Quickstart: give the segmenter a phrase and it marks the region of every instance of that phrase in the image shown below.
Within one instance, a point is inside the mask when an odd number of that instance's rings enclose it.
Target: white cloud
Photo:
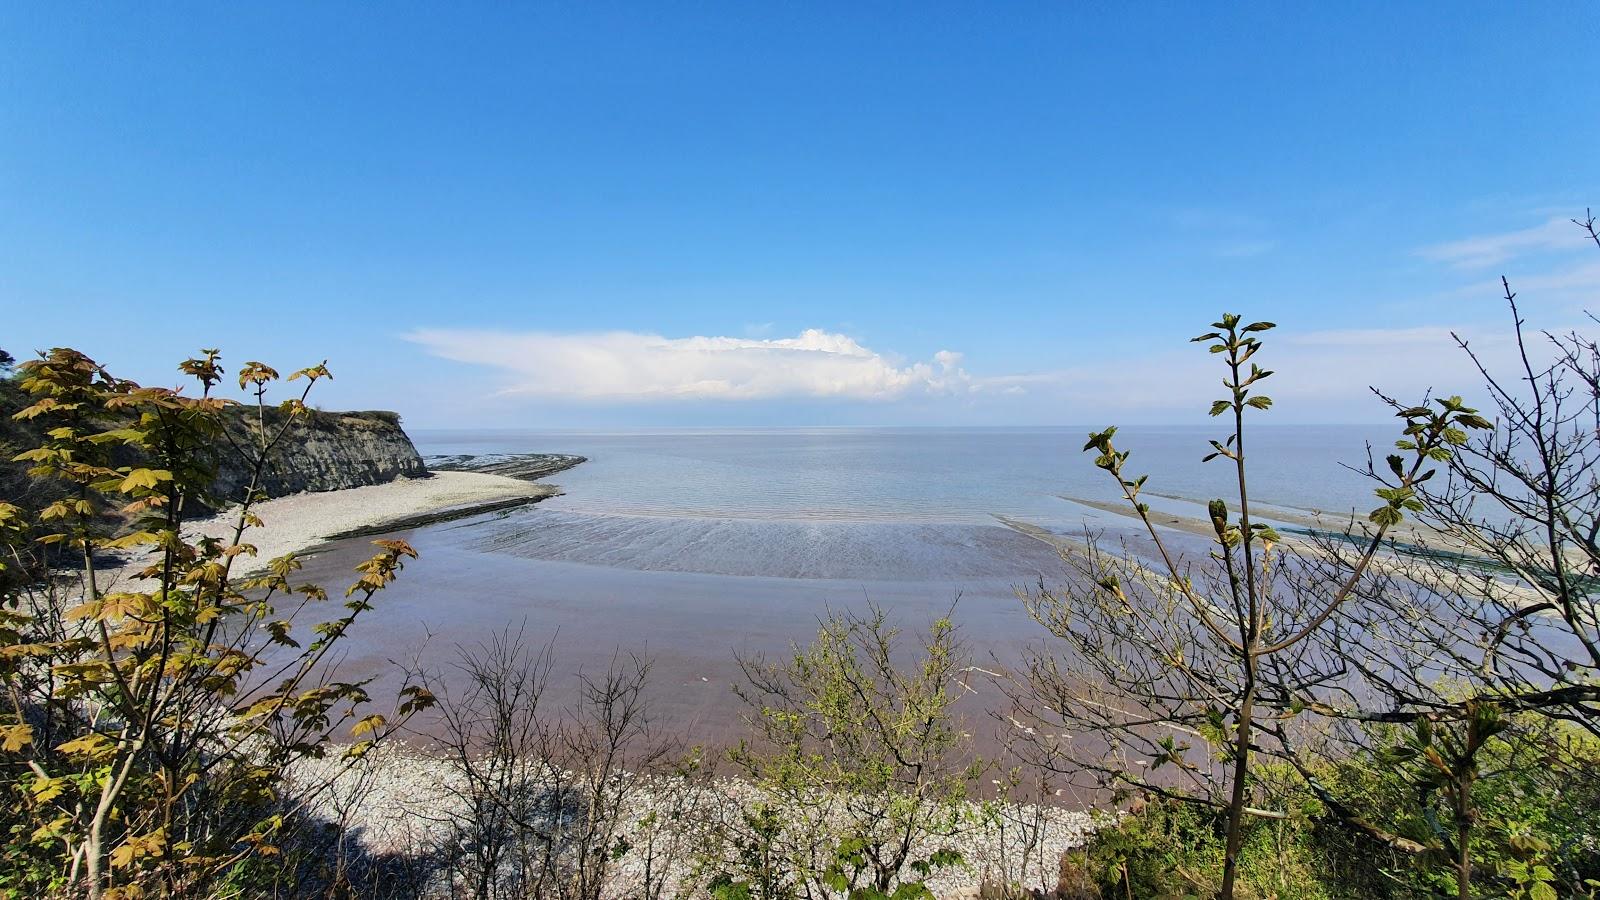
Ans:
[[[1535,272],[1519,271],[1507,274],[1511,290],[1515,292],[1520,307],[1538,323],[1575,315],[1587,321],[1587,312],[1600,308],[1600,262],[1591,261],[1558,266]],[[1470,282],[1435,295],[1428,299],[1438,305],[1453,305],[1464,299],[1480,310],[1494,309],[1501,324],[1509,324],[1510,314],[1504,301],[1501,275],[1483,271],[1471,278]]]
[[[1512,289],[1520,293],[1538,291],[1556,292],[1564,296],[1575,295],[1583,299],[1589,299],[1600,291],[1600,263],[1589,263],[1538,275],[1511,278]]]
[[[1435,326],[1420,326],[1407,328],[1373,329],[1335,329],[1305,332],[1299,334],[1287,333],[1280,339],[1285,343],[1307,347],[1340,348],[1363,348],[1405,346],[1454,346],[1450,328]]]
[[[1588,238],[1569,218],[1554,217],[1540,225],[1512,232],[1478,236],[1424,247],[1416,252],[1424,258],[1463,269],[1477,269],[1495,265],[1530,252],[1579,249]]]
[[[1080,363],[1052,370],[974,374],[965,369],[962,353],[944,349],[925,361],[903,361],[842,334],[813,329],[792,337],[767,339],[707,336],[672,338],[635,332],[559,333],[427,329],[405,336],[437,357],[485,367],[499,383],[498,397],[474,395],[502,410],[518,398],[595,407],[624,404],[751,401],[747,409],[760,409],[760,402],[802,399],[892,403],[871,416],[913,416],[915,421],[981,421],[1012,424],[1115,421],[1192,421],[1225,392],[1220,361],[1197,347],[1166,344],[1114,355],[1083,357]],[[1472,325],[1297,331],[1288,327],[1266,334],[1266,349],[1255,361],[1277,373],[1259,387],[1278,402],[1267,422],[1375,421],[1387,418],[1383,404],[1368,392],[1369,384],[1410,402],[1428,391],[1480,395],[1482,378],[1450,333],[1459,333],[1495,372],[1515,371],[1516,362],[1508,330],[1492,322]]]
[[[1483,381],[1468,355],[1457,345],[1456,334],[1468,342],[1490,368],[1502,369],[1509,364],[1510,337],[1498,327],[1462,326],[1452,327],[1432,326],[1385,329],[1347,329],[1310,332],[1298,335],[1285,334],[1279,345],[1279,369],[1284,373],[1276,387],[1284,396],[1332,403],[1348,397],[1363,397],[1369,385],[1409,402],[1426,392],[1474,395]]]
[[[579,333],[575,334],[422,329],[405,336],[437,357],[494,368],[505,376],[504,393],[596,401],[632,401],[666,399],[741,400],[794,397],[884,400],[915,394],[958,394],[980,389],[982,385],[960,367],[961,354],[942,350],[929,362],[901,363],[844,335],[811,328],[794,337],[773,339],[708,336],[673,338],[634,332]]]

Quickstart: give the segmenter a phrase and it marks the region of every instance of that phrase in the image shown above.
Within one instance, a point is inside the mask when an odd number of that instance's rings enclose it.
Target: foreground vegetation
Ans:
[[[1238,488],[1232,503],[1212,500],[1213,550],[1205,560],[1182,559],[1171,551],[1140,498],[1147,478],[1133,475],[1113,429],[1092,435],[1087,446],[1144,523],[1153,552],[1109,552],[1092,540],[1065,555],[1083,578],[1061,590],[1042,585],[1026,597],[1036,618],[1067,646],[1069,659],[1035,656],[1021,700],[1040,730],[1037,763],[1063,773],[1088,772],[1115,795],[1137,795],[1148,809],[1101,835],[1087,857],[1102,868],[1102,887],[1132,896],[1273,896],[1522,897],[1593,896],[1600,883],[1600,820],[1592,775],[1600,743],[1600,613],[1595,604],[1600,542],[1600,346],[1579,333],[1528,335],[1511,285],[1502,280],[1514,325],[1516,371],[1499,375],[1463,341],[1458,342],[1482,373],[1492,414],[1484,415],[1455,396],[1404,402],[1379,394],[1403,424],[1394,451],[1367,463],[1380,505],[1336,535],[1291,543],[1250,514],[1246,416],[1272,407],[1261,388],[1272,373],[1253,361],[1271,324],[1228,315],[1196,339],[1224,361],[1226,395],[1210,408],[1231,425],[1206,458],[1232,467]],[[1071,738],[1097,735],[1110,751],[1082,754]],[[1382,553],[1408,519],[1407,554]],[[1574,222],[1600,248],[1594,217]]]
[[[946,618],[910,640],[881,613],[825,616],[815,642],[781,659],[743,659],[749,738],[722,751],[682,746],[650,727],[647,659],[622,655],[558,710],[544,700],[552,656],[508,631],[464,652],[454,672],[406,672],[396,696],[376,705],[365,684],[330,680],[325,663],[416,553],[402,541],[380,541],[339,597],[299,581],[293,555],[242,576],[264,473],[326,367],[291,374],[304,388],[283,403],[268,403],[279,374],[253,361],[234,375],[255,415],[216,395],[225,373],[214,350],[182,363],[195,393],[140,387],[63,348],[23,363],[0,386],[9,414],[0,516],[0,773],[0,896],[316,896],[918,898],[963,867],[983,874],[986,897],[1593,897],[1600,886],[1600,536],[1600,346],[1578,334],[1527,336],[1508,283],[1520,370],[1503,377],[1483,362],[1487,414],[1452,396],[1393,401],[1400,439],[1368,465],[1379,505],[1332,536],[1284,537],[1251,509],[1247,421],[1271,408],[1259,359],[1272,324],[1226,315],[1197,340],[1222,362],[1224,395],[1210,409],[1227,425],[1207,459],[1232,468],[1237,494],[1210,503],[1210,554],[1187,556],[1154,524],[1115,428],[1091,435],[1086,447],[1145,525],[1141,543],[1105,548],[1092,533],[1062,551],[1078,578],[1025,591],[1026,605],[1050,639],[1003,679],[1010,697],[1003,759],[979,760],[953,704],[977,669]],[[442,799],[427,833],[381,849],[364,842],[347,815],[380,749],[420,715],[444,735]],[[1116,809],[1086,845],[1058,856],[1044,839],[1043,803],[1070,785],[1090,788]],[[184,521],[222,507],[234,523],[230,540],[192,540]],[[997,833],[1017,857],[979,863],[966,838]],[[216,497],[223,462],[251,476]],[[108,567],[113,554],[136,557],[136,576]],[[1578,222],[1600,248],[1594,219]]]

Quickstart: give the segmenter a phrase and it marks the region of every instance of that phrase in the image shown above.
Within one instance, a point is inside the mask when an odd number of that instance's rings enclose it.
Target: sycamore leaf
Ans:
[[[51,645],[42,643],[18,643],[0,647],[0,658],[29,657],[48,657],[52,651]]]
[[[56,750],[69,755],[77,755],[93,759],[106,755],[114,750],[114,744],[106,737],[97,733],[91,733],[64,743],[57,746]]]
[[[304,377],[314,380],[321,378],[333,379],[331,373],[327,368],[326,360],[316,366],[304,368],[293,373],[288,377],[287,381],[294,381]]]
[[[171,471],[143,468],[131,470],[122,480],[116,488],[120,493],[128,493],[140,488],[154,489],[163,481],[171,481],[173,477]]]
[[[145,544],[156,543],[161,539],[158,534],[147,531],[136,531],[106,542],[104,546],[110,549],[126,549]]]
[[[353,725],[350,732],[353,737],[359,737],[382,728],[386,723],[385,717],[379,714],[372,714],[363,718]]]
[[[66,785],[66,779],[60,778],[41,778],[31,784],[29,788],[36,802],[47,802],[56,798],[64,792]]]
[[[279,379],[279,373],[271,367],[257,361],[249,361],[238,371],[238,380],[241,390],[251,384],[264,385],[267,381]]]
[[[13,725],[0,725],[0,751],[9,752],[18,752],[33,741],[33,730],[31,725],[25,724],[15,724]]]
[[[144,431],[132,428],[118,428],[90,436],[89,440],[94,443],[106,443],[110,442],[137,443],[144,440],[147,435]]]

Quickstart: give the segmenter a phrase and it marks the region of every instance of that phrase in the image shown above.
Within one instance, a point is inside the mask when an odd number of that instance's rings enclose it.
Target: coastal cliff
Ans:
[[[403,477],[425,477],[429,471],[394,413],[382,411],[342,412],[316,412],[293,425],[269,460],[261,486],[271,498],[306,491],[329,491],[385,483]],[[247,484],[251,473],[230,454],[224,453],[215,488],[218,495],[236,500]],[[254,439],[255,423],[242,417],[229,425],[230,436],[242,442]],[[269,430],[275,424],[269,416]]]

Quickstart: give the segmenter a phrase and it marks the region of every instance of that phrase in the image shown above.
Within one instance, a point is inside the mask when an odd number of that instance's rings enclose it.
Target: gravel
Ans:
[[[343,822],[370,853],[415,857],[451,844],[452,823],[463,819],[469,807],[461,795],[465,780],[447,758],[408,745],[389,743],[381,746],[338,776],[310,809],[321,818]],[[708,838],[717,823],[736,822],[762,798],[759,789],[739,779],[690,780],[665,776],[648,777],[626,776],[632,780],[621,817],[621,835],[629,849],[612,863],[606,896],[621,899],[639,895],[644,868],[643,847],[676,848],[675,856],[650,863],[659,876],[664,864],[668,873],[665,896],[695,898],[707,896],[695,873],[718,844]],[[1081,845],[1108,814],[1018,803],[988,805],[965,803],[958,809],[963,824],[952,834],[924,840],[916,852],[920,856],[937,849],[955,849],[964,861],[938,872],[927,884],[937,898],[974,898],[986,878],[1046,892],[1055,887],[1061,853]],[[325,759],[297,762],[294,776],[314,782],[328,778],[346,765],[338,761],[340,748],[333,747]],[[440,896],[450,893],[446,885],[438,884]]]

